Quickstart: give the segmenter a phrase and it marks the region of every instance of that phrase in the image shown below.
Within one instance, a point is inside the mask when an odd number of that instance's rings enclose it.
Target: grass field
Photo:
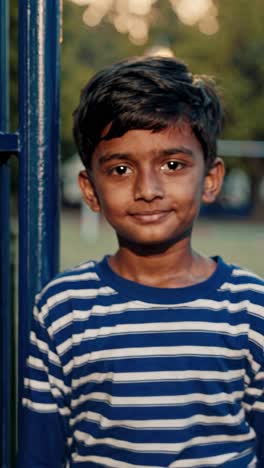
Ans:
[[[221,255],[226,261],[238,264],[247,268],[255,272],[264,277],[264,225],[247,221],[223,220],[203,220],[198,221],[194,234],[193,241],[193,245],[196,250],[208,255]],[[111,229],[105,226],[100,228],[96,239],[84,239],[84,236],[80,236],[80,216],[77,210],[63,210],[61,218],[61,270],[77,264],[88,259],[99,259],[107,253],[113,253],[117,247],[115,237]],[[87,232],[94,230],[94,221],[93,219],[84,227]]]

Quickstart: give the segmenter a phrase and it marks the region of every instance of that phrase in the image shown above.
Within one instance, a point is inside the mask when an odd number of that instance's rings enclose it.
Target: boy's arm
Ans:
[[[250,384],[247,388],[245,392],[244,405],[246,412],[246,418],[251,427],[255,430],[256,434],[257,452],[257,464],[256,468],[264,468],[264,359],[263,362],[263,366],[259,368],[258,372],[255,375]]]
[[[69,406],[68,401],[70,390],[65,386],[61,363],[52,338],[45,327],[41,312],[35,306],[33,317],[33,323],[30,335],[30,341],[24,383],[22,419],[19,430],[19,439],[18,468],[64,468],[67,458],[67,449]]]

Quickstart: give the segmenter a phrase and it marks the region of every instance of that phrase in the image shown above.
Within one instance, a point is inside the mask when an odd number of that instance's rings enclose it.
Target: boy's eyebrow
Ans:
[[[158,151],[158,155],[164,156],[169,155],[177,154],[181,153],[189,155],[193,157],[193,151],[188,148],[184,147],[185,146],[182,146],[178,147],[165,149]]]
[[[101,165],[112,160],[120,160],[122,161],[130,159],[134,155],[131,153],[104,153],[99,156],[98,161],[100,165]],[[182,153],[188,155],[192,157],[194,156],[192,151],[190,149],[183,146],[179,146],[181,147],[170,148],[166,148],[155,152],[157,156],[168,156],[177,154]]]
[[[103,153],[105,154],[101,154],[98,159],[99,164],[101,165],[112,160],[117,160],[115,159],[122,160],[126,160],[130,158],[132,154],[128,153]]]

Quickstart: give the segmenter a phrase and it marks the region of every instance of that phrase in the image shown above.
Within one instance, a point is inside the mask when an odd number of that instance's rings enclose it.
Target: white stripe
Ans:
[[[250,464],[249,463],[248,468],[256,468],[257,466],[257,459],[255,456],[254,458]]]
[[[73,437],[67,437],[67,444],[70,448],[71,446],[73,441]]]
[[[154,304],[146,303],[136,300],[132,300],[134,301],[130,301],[123,303],[112,304],[108,306],[96,305],[93,306],[91,310],[92,315],[103,315],[118,314],[131,310],[141,310],[158,309],[158,310],[162,309],[168,305],[158,304]]]
[[[232,276],[238,277],[243,276],[250,277],[264,281],[263,280],[263,278],[262,278],[258,275],[250,271],[241,269],[234,269],[232,272]]]
[[[67,339],[59,345],[57,347],[57,352],[59,353],[60,357],[72,348],[73,344],[73,336]],[[80,342],[82,341],[80,338]]]
[[[58,408],[56,404],[54,403],[51,404],[47,403],[40,403],[34,402],[26,398],[23,398],[22,401],[23,406],[24,406],[33,410],[35,410],[39,412],[57,412],[58,410]]]
[[[228,371],[202,371],[198,370],[176,371],[166,371],[144,372],[131,372],[115,373],[111,372],[103,373],[94,373],[72,380],[72,387],[76,388],[89,382],[101,383],[106,381],[110,381],[116,383],[160,382],[171,381],[203,380],[206,381],[226,381],[228,382],[239,379],[244,377],[245,371],[241,369]]]
[[[127,441],[108,437],[106,438],[101,438],[95,439],[92,435],[84,433],[80,431],[75,431],[75,438],[87,446],[93,446],[98,444],[102,445],[102,444],[120,449],[130,450],[136,452],[159,453],[179,453],[187,447],[198,445],[207,445],[224,442],[224,443],[235,442],[240,442],[249,440],[255,437],[254,430],[250,429],[249,433],[229,436],[225,434],[221,435],[205,436],[199,436],[185,442],[177,443],[134,443]]]
[[[243,401],[241,403],[244,409],[248,412],[254,411],[259,412],[263,412],[264,414],[264,401],[256,401],[251,405]]]
[[[187,459],[173,462],[169,466],[169,468],[181,468],[198,467],[202,468],[206,466],[222,466],[222,463],[229,461],[239,460],[244,457],[251,453],[252,453],[252,449],[247,449],[242,452],[233,452],[212,457],[201,458],[191,459]],[[252,466],[251,463],[248,467]]]
[[[48,333],[52,336],[54,336],[57,332],[61,330],[67,326],[72,324],[73,322],[73,317],[74,311],[71,311],[53,322],[49,327],[48,329]]]
[[[111,327],[103,327],[96,329],[90,329],[88,328],[83,332],[74,335],[63,342],[56,348],[61,356],[70,349],[74,345],[78,345],[85,340],[103,338],[110,336],[124,335],[127,334],[150,333],[169,333],[191,331],[192,333],[199,332],[199,333],[203,332],[220,333],[236,336],[247,332],[249,327],[247,323],[234,326],[224,323],[192,322],[164,322],[166,323],[156,322],[158,323],[134,324],[122,324]]]
[[[225,282],[220,288],[220,290],[225,291],[235,292],[248,291],[248,290],[257,292],[262,293],[264,293],[264,285],[254,283],[236,284]]]
[[[29,388],[35,391],[45,392],[50,391],[50,386],[49,382],[39,381],[27,378],[24,379],[24,384],[25,388]]]
[[[255,379],[257,380],[255,381],[259,381],[264,380],[264,372],[262,372],[264,371],[260,372],[256,375]]]
[[[64,383],[61,379],[54,377],[56,376],[50,375],[49,376],[49,380],[53,386],[55,386],[61,390],[64,394],[70,394],[72,393],[72,389],[66,385]]]
[[[228,300],[218,301],[207,299],[198,299],[190,302],[176,303],[175,304],[171,303],[158,304],[152,303],[145,303],[137,300],[125,302],[126,303],[113,304],[109,306],[101,306],[95,305],[92,309],[92,315],[101,315],[118,314],[126,311],[133,310],[143,310],[148,309],[151,314],[151,310],[161,310],[165,308],[168,309],[175,310],[184,308],[191,309],[197,309],[195,308],[218,310],[227,309],[231,312],[238,312],[248,307],[249,301],[245,300],[237,303],[233,303]]]
[[[251,380],[249,376],[248,377],[247,373],[245,373],[244,380],[245,380],[245,384],[248,385],[250,384]]]
[[[222,301],[218,301],[209,299],[198,299],[193,301],[192,301],[174,305],[171,307],[179,308],[183,308],[185,307],[189,309],[208,309],[216,311],[226,309],[230,312],[239,312],[242,310],[247,309],[250,303],[247,299],[239,302],[234,303],[226,299]]]
[[[250,364],[251,368],[254,372],[256,374],[259,372],[261,365],[254,360],[252,355],[248,349],[247,353],[247,357],[248,361]]]
[[[49,313],[49,309],[47,306],[47,304],[45,304],[41,307],[40,311],[36,306],[34,309],[34,316],[38,323],[39,322],[44,328],[45,326],[45,319],[48,315]]]
[[[257,412],[264,412],[264,401],[255,401],[252,405],[248,405],[251,411],[252,410],[253,410]]]
[[[66,270],[62,276],[56,278],[50,282],[42,289],[41,294],[42,295],[49,289],[54,286],[61,283],[66,283],[70,281],[77,282],[79,281],[92,280],[98,281],[99,279],[98,275],[94,272],[86,272],[78,274],[70,274],[75,272],[73,271],[78,271],[78,269],[76,270],[72,269],[74,270],[69,271],[69,274]],[[87,266],[83,266],[85,267],[80,270],[87,269]]]
[[[47,303],[50,307],[54,307],[53,306],[63,302],[68,299],[77,298],[87,299],[91,298],[95,298],[100,295],[105,296],[116,294],[116,290],[115,292],[111,287],[105,286],[103,287],[97,288],[91,289],[93,288],[86,289],[88,288],[78,289],[68,289],[65,291],[63,291],[52,296],[48,298]]]
[[[78,422],[83,421],[91,421],[99,424],[100,429],[108,429],[114,427],[124,428],[136,430],[146,429],[149,430],[160,430],[177,429],[184,430],[196,425],[216,425],[214,424],[222,425],[224,424],[229,426],[241,424],[239,423],[245,418],[244,409],[241,409],[239,413],[231,416],[230,414],[223,416],[209,416],[202,414],[197,414],[188,418],[176,419],[165,419],[143,420],[111,420],[101,415],[101,414],[90,411],[80,413],[77,417],[72,419],[70,423],[72,426]]]
[[[249,340],[252,341],[258,346],[262,349],[264,348],[264,338],[263,334],[259,333],[258,332],[251,329],[249,329]]]
[[[23,397],[22,402],[23,406],[24,406],[34,411],[36,411],[42,413],[55,413],[59,412],[60,414],[64,416],[68,416],[71,414],[69,408],[65,407],[60,407],[55,403],[44,403],[34,402],[29,399]]]
[[[248,304],[246,308],[247,312],[251,315],[259,317],[262,319],[264,318],[264,307],[260,305],[255,304],[249,301],[246,301]]]
[[[44,372],[47,374],[49,373],[48,367],[44,364],[42,360],[34,357],[30,355],[27,359],[27,363],[28,367],[34,368]],[[64,385],[62,381],[51,375],[49,377],[50,381],[56,385],[62,391],[66,394],[71,392],[71,389],[65,385]],[[67,368],[70,372],[72,370],[72,366],[68,364]],[[72,363],[73,362],[69,363],[72,364]]]
[[[104,392],[93,392],[81,395],[80,397],[71,401],[72,408],[74,408],[87,401],[101,401],[115,407],[124,406],[135,407],[162,406],[175,406],[179,405],[182,406],[195,403],[203,403],[211,405],[222,403],[229,403],[234,404],[234,401],[243,397],[243,391],[235,391],[229,394],[223,392],[215,394],[194,393],[186,395],[172,395],[155,396],[123,397],[116,397]]]
[[[73,453],[72,457],[75,462],[90,462],[100,464],[105,467],[114,468],[149,468],[151,467],[148,465],[136,465],[118,460],[111,459],[107,457],[95,456],[87,455],[89,456],[82,456],[77,453]],[[151,468],[163,468],[165,467],[157,466],[152,466]]]
[[[248,395],[254,396],[254,397],[258,398],[262,396],[263,394],[263,389],[261,389],[254,387],[248,387],[245,392]]]
[[[30,334],[30,342],[36,346],[37,346],[38,349],[43,352],[47,355],[49,350],[48,344],[47,343],[43,341],[38,338],[37,337],[35,332],[33,331],[31,331]]]
[[[183,468],[213,466],[222,466],[222,463],[229,461],[232,461],[237,454],[238,456],[238,452],[233,452],[235,453],[230,453],[216,456],[212,457],[201,458],[191,459],[184,459],[177,461],[174,462],[169,465],[169,468]]]
[[[134,347],[128,348],[106,349],[89,353],[74,357],[74,362],[75,366],[80,366],[87,363],[88,361],[93,362],[100,360],[123,359],[138,357],[136,358],[152,358],[153,356],[164,357],[171,356],[175,357],[190,356],[215,356],[224,357],[232,359],[237,359],[245,357],[247,354],[247,349],[233,349],[221,347],[189,346],[156,346],[152,347]]]
[[[92,260],[87,261],[83,262],[82,263],[76,266],[69,270],[68,271],[80,271],[82,270],[91,268],[95,266],[96,262]],[[66,272],[67,273],[67,269]]]
[[[58,366],[61,366],[61,363],[59,358],[57,354],[56,354],[48,348],[48,344],[47,343],[43,341],[38,339],[34,331],[33,330],[30,334],[30,342],[34,345],[42,352],[47,356],[49,361]]]
[[[54,334],[68,325],[72,324],[73,321],[87,321],[91,315],[108,315],[112,313],[121,313],[125,311],[137,309],[137,308],[141,310],[145,309],[149,309],[149,304],[137,303],[139,301],[130,301],[130,302],[119,304],[115,304],[108,306],[94,306],[90,309],[86,310],[79,310],[73,309],[70,313],[66,314],[62,317],[54,321],[48,330],[50,333]],[[164,306],[157,305],[160,310]],[[63,345],[62,347],[62,353],[63,351]]]
[[[117,294],[115,290],[107,286],[93,289],[88,289],[84,287],[81,289],[72,289],[68,288],[64,291],[55,294],[47,299],[47,302],[41,307],[42,311],[42,316],[44,320],[49,310],[55,306],[72,299],[88,299],[95,298],[100,295],[104,296],[113,295]]]
[[[190,331],[193,333],[198,332],[199,334],[202,332],[207,333],[207,332],[224,334],[236,336],[247,333],[249,327],[247,323],[234,326],[227,323],[193,322],[186,322],[183,321],[179,322],[161,322],[151,323],[121,324],[112,326],[93,329],[87,329],[83,332],[78,334],[74,334],[72,338],[74,345],[79,345],[84,340],[96,338],[104,338],[104,337],[120,335],[145,333],[169,333]],[[67,348],[68,350],[69,342],[65,347],[65,342],[58,347],[60,352]]]
[[[51,375],[49,375],[49,381],[44,381],[31,379],[26,377],[24,380],[24,386],[27,388],[31,388],[32,390],[39,391],[50,391],[51,385],[56,388],[58,388],[62,393],[67,394],[71,393],[71,388],[65,385],[62,380],[59,379]]]
[[[34,357],[30,355],[27,359],[27,365],[30,367],[37,368],[35,369],[41,370],[47,372],[48,372],[48,368],[45,365],[41,359],[37,358]]]
[[[196,309],[208,309],[214,311],[218,311],[226,309],[231,313],[241,312],[243,310],[247,310],[250,314],[262,317],[264,317],[264,307],[253,303],[247,300],[242,301],[237,303],[233,303],[227,300],[222,301],[206,300],[200,299],[195,301],[175,304],[155,304],[143,303],[139,301],[131,301],[124,303],[107,306],[100,306],[96,305],[87,310],[72,310],[72,312],[63,316],[60,322],[55,321],[53,325],[54,329],[48,330],[56,333],[60,328],[63,328],[72,323],[72,313],[75,321],[87,321],[91,315],[100,315],[121,314],[133,310],[149,310],[150,314],[152,310],[161,310],[165,308],[168,308],[172,310],[185,309],[189,310]],[[49,309],[45,303],[40,312],[36,309],[35,315],[37,319],[43,322],[45,318],[49,313]]]

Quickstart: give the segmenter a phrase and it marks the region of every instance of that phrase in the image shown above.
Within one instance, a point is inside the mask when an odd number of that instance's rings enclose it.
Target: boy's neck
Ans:
[[[190,239],[186,238],[162,252],[154,253],[153,251],[144,255],[133,250],[126,246],[120,246],[116,254],[110,257],[109,262],[111,268],[119,275],[129,280],[149,286],[168,288],[173,288],[190,286],[204,281],[209,278],[216,268],[216,264],[211,258],[204,257],[192,250],[190,243]]]

